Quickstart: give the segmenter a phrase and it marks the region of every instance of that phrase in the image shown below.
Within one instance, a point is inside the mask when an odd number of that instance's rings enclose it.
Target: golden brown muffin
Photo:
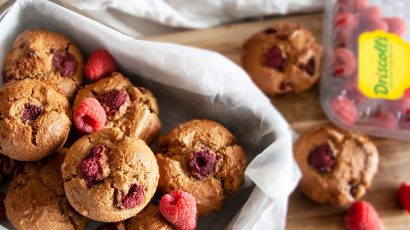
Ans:
[[[313,200],[322,204],[330,204],[340,206],[351,203],[359,199],[364,195],[372,180],[377,170],[379,159],[377,150],[375,146],[367,137],[337,128],[331,125],[322,127],[314,128],[303,134],[295,144],[295,157],[303,175],[299,185],[300,190]]]
[[[96,98],[101,103],[105,110],[107,115],[106,128],[111,128],[113,127],[120,128],[127,136],[140,138],[149,144],[159,135],[161,124],[158,115],[158,108],[156,100],[150,91],[145,88],[133,86],[131,82],[120,73],[114,72],[110,77],[101,79],[94,83],[88,85],[82,89],[80,89],[74,101],[73,110],[85,99],[89,97]]]
[[[161,214],[158,206],[151,204],[148,205],[148,206],[134,217],[128,220],[127,225],[127,230],[173,230],[175,229],[172,224],[169,223]]]
[[[58,153],[53,154],[42,161],[26,163],[21,167],[13,178],[9,187],[5,200],[6,214],[12,225],[19,230],[39,230],[48,229],[71,230],[83,230],[87,222],[86,218],[78,214],[70,205],[64,194],[62,178],[60,168],[65,156],[65,150]]]
[[[32,79],[26,79],[3,85],[0,91],[0,152],[5,155],[13,159],[21,161],[34,161],[39,160],[52,153],[59,150],[65,142],[69,134],[71,124],[70,117],[70,106],[66,97],[44,83],[40,81]]]
[[[158,189],[165,193],[178,189],[184,190],[194,196],[197,203],[198,215],[203,216],[212,211],[218,210],[222,205],[224,199],[236,192],[243,183],[246,164],[245,154],[242,148],[237,142],[236,138],[224,127],[220,124],[216,122],[208,120],[193,120],[179,125],[173,129],[165,136],[160,138],[158,145],[159,152],[156,155],[158,163],[160,174]]]
[[[73,144],[69,150],[62,166],[65,192],[68,199],[73,207],[81,214],[93,220],[105,222],[118,222],[129,218],[140,212],[148,203],[153,196],[156,190],[159,176],[157,163],[154,154],[146,144],[142,140],[128,137],[123,134],[120,129],[114,128],[105,129],[83,137]]]
[[[10,52],[6,58],[4,63],[3,78],[4,82],[12,82],[28,78],[41,80],[55,87],[60,92],[70,99],[74,96],[77,89],[81,86],[83,79],[84,60],[78,48],[65,36],[57,33],[37,29],[32,30],[26,30],[17,37]]]
[[[291,24],[282,22],[254,35],[245,42],[243,46],[242,64],[255,83],[260,87],[262,91],[271,96],[294,92],[299,93],[311,87],[319,78],[321,69],[320,68],[323,48],[316,40],[312,33],[301,25]]]

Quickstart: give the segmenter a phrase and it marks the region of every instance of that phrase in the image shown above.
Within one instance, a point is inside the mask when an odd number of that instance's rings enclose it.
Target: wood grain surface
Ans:
[[[368,192],[363,199],[372,203],[379,213],[387,229],[410,229],[410,215],[406,214],[400,207],[397,196],[398,188],[401,182],[410,179],[410,142],[373,138],[379,150],[381,161],[378,172]],[[322,14],[310,14],[286,17],[282,17],[254,22],[240,23],[202,30],[186,31],[171,34],[143,37],[144,40],[167,42],[191,46],[219,52],[240,66],[241,44],[254,33],[262,30],[273,23],[283,20],[289,22],[300,23],[312,30],[318,39],[322,41]],[[344,229],[343,218],[346,212],[346,208],[340,208],[323,205],[318,205],[303,195],[300,191],[296,190],[290,197],[286,229],[292,230],[301,229],[311,230],[324,229]],[[301,132],[318,125],[328,122],[320,106],[319,97],[319,86],[315,86],[307,92],[274,98],[270,98],[272,103],[284,116],[297,132]]]

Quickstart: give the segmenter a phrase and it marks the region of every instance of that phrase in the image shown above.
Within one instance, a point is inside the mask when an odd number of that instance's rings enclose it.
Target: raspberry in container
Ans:
[[[322,106],[329,119],[341,127],[376,136],[410,140],[410,43],[410,32],[409,28],[410,18],[409,0],[397,0],[393,1],[381,0],[328,0],[326,4],[326,9],[324,31],[324,41],[326,48],[325,61],[321,83],[321,100]]]

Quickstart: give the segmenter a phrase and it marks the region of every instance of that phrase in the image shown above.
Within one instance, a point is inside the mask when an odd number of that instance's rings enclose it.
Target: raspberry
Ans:
[[[94,98],[89,97],[83,100],[78,106],[75,110],[73,115],[74,119],[74,122],[78,130],[88,133],[91,133],[99,130],[104,127],[106,120],[106,114],[103,108],[98,101]]]
[[[388,27],[387,23],[380,19],[373,21],[366,25],[362,30],[362,32],[373,32],[379,30],[387,32],[388,31]]]
[[[100,181],[102,178],[103,171],[99,161],[103,156],[105,150],[106,150],[105,146],[101,145],[97,145],[90,150],[90,154],[82,161],[78,167],[82,177],[86,180],[88,188],[89,187],[90,187],[96,182]]]
[[[102,103],[101,104],[106,106],[106,112],[111,114],[114,113],[119,110],[119,109],[126,101],[128,97],[128,93],[125,91],[115,90],[111,90],[99,96],[98,100]]]
[[[393,101],[387,101],[386,103],[388,110],[397,115],[404,114],[406,113],[404,112],[410,109],[410,98],[404,96],[401,99]]]
[[[347,77],[353,75],[356,70],[357,65],[357,61],[355,56],[350,50],[343,48],[337,48],[335,51],[333,58],[333,75],[337,77]]]
[[[338,3],[339,4],[343,5],[349,10],[352,12],[356,12],[365,8],[368,7],[369,3],[369,1],[367,0],[339,0]]]
[[[406,212],[410,214],[410,182],[405,182],[401,184],[399,191],[399,198],[402,206],[406,211]]]
[[[67,52],[60,52],[53,55],[52,63],[53,67],[59,71],[62,76],[71,76],[75,73],[77,66],[77,61],[76,59],[71,53]]]
[[[85,74],[88,79],[93,81],[109,75],[113,72],[114,72],[116,68],[116,64],[114,59],[110,53],[108,51],[104,50],[99,50],[94,52],[90,55],[85,68]]]
[[[220,156],[213,152],[212,150],[206,149],[207,150],[203,150],[196,152],[193,154],[189,164],[192,171],[193,175],[200,179],[208,176],[212,174],[216,171],[216,167],[219,160],[220,160]]]
[[[283,53],[281,49],[276,46],[273,46],[267,51],[264,57],[264,64],[268,67],[272,68],[279,71],[283,71],[287,60]]]
[[[334,25],[337,27],[342,27],[349,26],[355,28],[357,28],[358,22],[357,17],[355,14],[347,12],[342,12],[338,14],[337,14],[336,18],[335,16]]]
[[[173,224],[176,229],[181,230],[191,230],[195,229],[196,225],[196,215],[197,211],[195,198],[190,194],[181,190],[174,190],[169,193],[164,195],[161,200],[159,204],[159,208],[162,216],[172,224]]]
[[[357,103],[362,103],[366,100],[366,96],[364,96],[362,92],[359,90],[358,85],[358,77],[356,76],[352,77],[354,78],[345,79],[347,80],[343,83],[343,87],[345,95],[352,100]]]
[[[344,220],[346,228],[349,230],[384,230],[383,224],[379,218],[377,213],[371,204],[364,201],[360,201],[352,204]]]
[[[365,25],[369,23],[370,22],[376,21],[381,19],[382,15],[382,12],[380,8],[375,6],[370,6],[372,7],[368,7],[361,10],[360,11],[358,15],[359,19],[360,22]]]
[[[327,144],[323,144],[325,145],[318,146],[311,151],[308,157],[308,162],[310,166],[311,166],[321,173],[328,173],[332,170],[335,165],[335,159],[332,152],[331,147]]]
[[[332,100],[331,105],[331,107],[336,115],[345,123],[348,124],[352,124],[356,121],[357,117],[357,110],[352,100],[348,99],[349,98],[339,96]]]
[[[350,44],[354,43],[355,38],[358,26],[358,22],[357,17],[355,14],[346,12],[341,12],[336,16],[334,24],[335,24],[336,28],[336,42],[338,47],[344,47],[348,44]]]
[[[389,17],[387,18],[383,18],[383,21],[387,24],[388,28],[388,32],[393,33],[399,36],[403,36],[405,34],[406,30],[407,27],[406,22],[404,19],[397,17]]]
[[[316,65],[316,61],[315,60],[313,56],[311,59],[310,58],[307,64],[300,64],[299,67],[300,69],[305,71],[306,72],[311,76],[313,76],[315,72]]]
[[[373,114],[375,115],[368,120],[368,124],[376,126],[378,126],[386,128],[396,128],[398,124],[398,121],[395,115],[389,112],[385,111],[377,111],[377,112]]]
[[[39,117],[42,113],[43,112],[43,108],[39,106],[33,104],[27,103],[24,106],[23,112],[22,113],[22,117],[23,121],[33,121]]]
[[[6,211],[4,202],[5,196],[6,195],[2,192],[0,192],[0,221],[2,221],[6,219],[7,218],[6,215]]]
[[[127,209],[134,208],[140,204],[144,201],[144,191],[142,187],[136,184],[132,184],[128,192],[128,194],[122,196],[120,205],[119,206],[120,209]]]

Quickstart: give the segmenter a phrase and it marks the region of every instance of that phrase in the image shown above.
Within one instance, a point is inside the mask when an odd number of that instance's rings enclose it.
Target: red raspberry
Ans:
[[[389,17],[387,18],[383,18],[383,21],[387,24],[388,28],[388,32],[393,33],[399,36],[403,36],[405,34],[406,30],[407,27],[406,22],[404,19],[397,17]]]
[[[90,154],[82,161],[78,167],[78,169],[80,172],[82,177],[86,180],[88,188],[89,187],[91,187],[94,183],[102,180],[103,172],[102,168],[100,164],[100,160],[103,156],[106,149],[107,148],[103,145],[98,145],[94,147],[90,150]]]
[[[32,121],[36,119],[40,116],[43,111],[43,108],[39,106],[33,104],[27,103],[24,106],[22,114],[22,117],[23,121]]]
[[[52,63],[53,67],[59,71],[62,76],[67,76],[65,77],[71,76],[75,73],[77,66],[77,61],[76,59],[71,53],[67,52],[60,52],[53,55]]]
[[[356,12],[365,8],[368,7],[369,3],[369,1],[367,0],[339,0],[338,3],[340,5],[346,6],[345,7],[346,9],[352,12]]]
[[[74,119],[74,122],[78,130],[88,133],[91,133],[99,130],[104,127],[106,120],[106,114],[103,108],[98,101],[94,98],[89,97],[83,100],[78,106],[75,110],[73,115]]]
[[[380,20],[382,16],[382,12],[380,8],[375,6],[370,6],[372,7],[368,7],[361,10],[360,11],[358,15],[360,21],[362,25],[365,25],[371,22],[378,20]]]
[[[366,25],[363,27],[361,32],[372,32],[380,30],[383,31],[387,32],[388,30],[388,26],[386,22],[380,19],[369,22],[367,25]]]
[[[331,147],[327,144],[323,144],[325,145],[318,146],[311,151],[308,157],[308,162],[310,166],[311,166],[321,173],[327,173],[331,171],[335,165],[335,158],[333,154]]]
[[[334,99],[331,103],[331,107],[336,115],[345,123],[348,124],[352,124],[356,122],[357,118],[357,110],[352,100],[348,99],[349,98],[339,96]]]
[[[388,128],[396,128],[398,124],[398,120],[395,115],[389,112],[385,111],[378,111],[374,114],[373,118],[372,116],[368,121],[368,124],[381,127]]]
[[[90,55],[85,68],[85,74],[88,79],[93,81],[109,75],[113,72],[114,72],[116,68],[116,64],[114,59],[110,53],[108,51],[104,50],[99,50],[94,52]]]
[[[399,198],[402,206],[410,215],[410,182],[405,182],[401,184],[399,191]]]
[[[203,150],[193,153],[192,158],[189,164],[194,176],[195,176],[200,179],[208,176],[212,174],[216,171],[216,167],[219,160],[220,160],[220,156],[213,152],[212,150],[206,149],[207,150]]]
[[[118,111],[121,106],[125,103],[128,97],[128,93],[125,91],[116,90],[112,90],[107,92],[100,95],[98,99],[100,101],[102,105],[106,106],[106,107],[105,111],[110,114],[112,114]]]
[[[383,224],[379,218],[377,213],[371,204],[364,201],[360,201],[352,204],[344,220],[346,228],[349,230],[384,230]]]
[[[120,205],[119,206],[120,209],[127,209],[134,208],[139,205],[144,201],[144,191],[142,187],[136,184],[132,184],[127,194],[122,196]]]
[[[355,55],[350,50],[343,48],[337,48],[334,53],[333,60],[333,75],[337,77],[348,77],[352,75],[353,75],[356,70],[357,65],[357,61]]]
[[[359,90],[358,83],[358,78],[359,77],[355,76],[354,77],[346,79],[346,80],[343,84],[342,89],[344,90],[344,94],[349,98],[353,100],[354,102],[359,104],[364,102],[366,100],[366,96]]]
[[[264,64],[268,67],[272,68],[279,71],[283,71],[286,63],[287,61],[287,59],[282,51],[279,47],[275,46],[273,46],[267,51],[264,57]]]
[[[2,192],[0,192],[0,221],[2,221],[6,219],[7,218],[6,215],[6,211],[4,202],[5,196],[6,195]]]
[[[159,204],[159,208],[162,216],[172,224],[173,224],[176,229],[181,230],[191,230],[195,229],[196,225],[196,217],[197,211],[195,198],[190,194],[181,190],[174,190],[169,193],[164,195],[161,200]]]

